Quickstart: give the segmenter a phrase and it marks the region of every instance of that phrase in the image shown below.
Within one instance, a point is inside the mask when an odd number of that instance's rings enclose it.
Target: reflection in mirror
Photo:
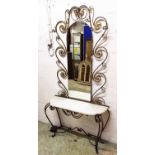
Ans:
[[[67,35],[67,41],[68,61],[68,83],[69,97],[80,99],[84,100],[91,101],[91,85],[92,78],[91,80],[92,68],[92,63],[91,59],[92,53],[92,43],[93,45],[92,33],[91,28],[86,23],[80,22],[75,22],[69,29]]]

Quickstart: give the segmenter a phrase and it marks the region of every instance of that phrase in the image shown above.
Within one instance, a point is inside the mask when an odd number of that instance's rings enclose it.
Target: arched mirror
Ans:
[[[69,27],[67,34],[67,45],[68,65],[68,89],[69,95],[70,97],[84,100],[91,101],[92,83],[92,59],[91,61],[92,52],[93,40],[92,33],[91,29],[88,24],[87,24],[83,22],[79,21],[74,23]]]
[[[55,27],[52,32],[54,32],[56,36],[56,41],[58,45],[56,49],[55,48],[55,53],[57,60],[56,62],[58,67],[57,75],[58,81],[58,85],[60,89],[57,94],[57,95],[61,97],[72,98],[87,101],[96,104],[104,105],[105,103],[104,96],[106,84],[106,76],[104,72],[106,68],[106,63],[108,55],[108,52],[104,44],[107,40],[108,24],[105,18],[101,16],[94,18],[94,10],[92,7],[88,7],[84,5],[78,7],[74,6],[69,10],[68,8],[65,12],[65,19],[62,21],[58,21]]]

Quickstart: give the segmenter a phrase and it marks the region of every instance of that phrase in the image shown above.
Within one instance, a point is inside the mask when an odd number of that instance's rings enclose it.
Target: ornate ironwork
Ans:
[[[94,19],[94,8],[85,6],[86,5],[83,5],[79,7],[73,6],[69,11],[68,8],[65,12],[65,20],[63,21],[59,21],[56,25],[54,30],[52,31],[56,33],[56,40],[58,44],[58,46],[55,51],[55,54],[57,58],[57,64],[59,68],[58,72],[57,73],[58,80],[58,84],[61,89],[58,93],[59,96],[65,97],[69,97],[69,95],[68,91],[66,87],[63,83],[62,79],[67,79],[68,75],[68,73],[67,69],[63,64],[61,60],[61,58],[62,58],[66,57],[67,53],[67,48],[62,38],[62,35],[66,35],[69,28],[74,22],[81,21],[85,22],[91,26],[92,32],[100,36],[93,46],[93,55],[96,59],[97,61],[101,61],[101,63],[94,70],[92,74],[92,79],[96,85],[100,86],[99,87],[92,95],[92,102],[95,104],[105,105],[105,101],[103,98],[103,94],[105,93],[106,77],[103,71],[105,70],[106,66],[106,62],[108,55],[107,49],[103,46],[103,45],[107,39],[108,25],[107,20],[103,17],[98,17]],[[67,111],[64,112],[67,113]]]
[[[93,71],[92,75],[92,79],[94,82],[99,88],[96,89],[92,95],[92,102],[95,104],[105,105],[106,106],[103,96],[105,92],[105,88],[107,80],[106,81],[106,76],[104,72],[106,68],[106,63],[108,55],[107,49],[103,46],[107,39],[108,25],[106,19],[103,17],[98,17],[94,19],[94,10],[92,7],[88,7],[84,5],[83,5],[79,7],[74,6],[69,11],[68,8],[65,12],[65,20],[63,21],[59,21],[56,25],[54,29],[51,31],[56,33],[56,42],[58,43],[58,47],[56,48],[55,53],[57,59],[56,63],[59,68],[57,72],[58,82],[58,84],[61,89],[58,93],[58,96],[65,97],[69,97],[69,94],[67,89],[62,80],[67,79],[68,77],[68,71],[64,64],[62,63],[62,59],[66,57],[67,53],[67,48],[65,43],[62,38],[62,35],[66,35],[69,28],[73,23],[79,21],[86,22],[91,28],[93,33],[94,33],[99,36],[95,44],[94,42],[93,49],[93,55],[96,60],[100,62],[100,63]],[[51,127],[50,131],[54,133],[53,138],[58,131],[58,129],[63,129],[67,131],[71,131],[75,130],[86,135],[90,138],[95,138],[95,144],[93,144],[96,149],[97,154],[98,152],[98,142],[102,140],[101,137],[102,133],[106,126],[108,122],[110,117],[110,113],[108,109],[107,113],[108,111],[108,116],[105,123],[103,121],[102,115],[95,115],[95,120],[97,124],[98,122],[98,131],[97,136],[91,134],[86,132],[84,129],[76,127],[74,128],[69,128],[62,125],[60,116],[58,108],[53,107],[48,103],[45,107],[44,112],[45,110],[45,114],[51,125]],[[46,111],[47,111],[48,106],[52,111],[56,109],[60,123],[60,126],[57,126],[53,125],[48,116]],[[82,114],[71,111],[63,109],[62,108],[63,113],[68,116],[72,116],[77,119],[82,117],[84,115]],[[52,45],[49,45],[49,49],[50,49]]]
[[[64,110],[63,108],[62,112],[63,111],[65,115],[69,116],[73,116],[72,117],[77,119],[83,116],[84,115],[76,112],[73,112],[68,110]]]
[[[90,143],[95,146],[96,152],[98,155],[98,144],[99,142],[103,142],[104,140],[101,139],[102,134],[108,122],[110,117],[110,113],[107,109],[108,115],[104,123],[102,116],[103,115],[97,115],[93,116],[95,117],[95,122],[98,123],[98,130],[97,135],[95,135],[88,133],[82,128],[75,127],[73,128],[67,127],[61,123],[61,119],[58,108],[53,107],[53,106],[50,105],[50,103],[47,103],[44,109],[45,114],[47,118],[51,125],[50,131],[54,134],[52,136],[53,138],[56,134],[57,133],[63,133],[59,131],[59,129],[63,129],[65,131],[72,132],[73,130],[75,134],[77,132],[82,134],[82,133],[88,137]],[[50,110],[54,110],[56,109],[56,113],[57,112],[60,124],[60,126],[55,126],[52,122],[48,116],[47,111],[48,108],[50,108]],[[73,114],[74,113],[76,112],[67,111],[67,115],[69,116]],[[92,144],[91,139],[94,139],[95,140],[95,144]],[[64,111],[64,109],[61,110]]]

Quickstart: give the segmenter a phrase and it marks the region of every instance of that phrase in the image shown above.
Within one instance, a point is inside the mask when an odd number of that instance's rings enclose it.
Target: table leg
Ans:
[[[55,110],[55,107],[53,107],[49,104],[51,103],[47,103],[44,108],[45,115],[51,125],[50,131],[54,133],[52,136],[53,138],[55,136],[57,131],[58,127],[54,125],[53,124],[47,114],[47,109],[50,108],[50,110]]]
[[[98,124],[99,125],[98,128],[98,132],[95,145],[95,149],[97,154],[99,153],[98,150],[98,144],[101,139],[102,134],[109,120],[110,116],[110,112],[111,111],[107,110],[108,114],[108,116],[104,124],[103,120],[102,115],[95,115],[95,120]]]

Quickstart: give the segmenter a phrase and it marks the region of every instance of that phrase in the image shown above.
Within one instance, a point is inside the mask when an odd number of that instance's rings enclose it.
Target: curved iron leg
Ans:
[[[49,104],[51,103],[47,103],[44,108],[45,115],[51,125],[50,131],[54,133],[52,136],[53,138],[56,134],[57,130],[57,126],[54,126],[47,114],[47,109],[50,108],[52,110],[56,109]]]
[[[107,109],[108,115],[107,119],[104,125],[102,115],[96,115],[95,118],[96,122],[99,123],[99,128],[98,132],[95,146],[96,152],[98,155],[98,144],[101,139],[102,134],[109,120],[110,116],[110,111],[108,110]]]
[[[103,129],[104,130],[110,118],[110,112],[111,111],[107,110],[108,114],[108,116],[104,126]]]
[[[97,115],[96,116],[95,115],[96,119],[97,124],[98,122],[99,128],[98,132],[95,146],[96,152],[98,155],[98,145],[99,141],[101,138],[101,137],[103,130],[103,122],[102,115]]]
[[[50,103],[47,103],[44,108],[44,112],[46,116],[46,117],[51,125],[52,126],[54,126],[47,114],[47,112],[46,112],[49,107],[51,106]]]

